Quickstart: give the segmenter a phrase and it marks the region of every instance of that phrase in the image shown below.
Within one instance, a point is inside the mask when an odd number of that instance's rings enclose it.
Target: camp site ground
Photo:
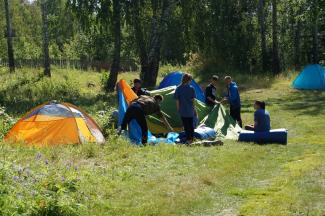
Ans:
[[[260,216],[325,216],[325,19],[324,0],[247,0],[243,1],[197,0],[99,0],[0,0],[0,216],[50,216],[155,215]]]

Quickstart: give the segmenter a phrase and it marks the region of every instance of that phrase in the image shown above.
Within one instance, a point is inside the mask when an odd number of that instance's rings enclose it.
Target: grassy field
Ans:
[[[264,99],[267,103],[267,109],[271,112],[272,128],[286,127],[289,131],[289,142],[287,146],[279,145],[269,145],[263,146],[250,143],[241,143],[226,140],[224,146],[214,147],[192,147],[165,145],[153,146],[142,148],[133,146],[126,141],[115,137],[111,132],[107,123],[111,111],[115,106],[115,94],[105,95],[101,89],[102,75],[98,73],[55,69],[52,80],[41,77],[39,70],[23,69],[13,75],[7,73],[4,69],[0,69],[0,106],[5,106],[0,111],[0,135],[2,136],[19,117],[35,105],[53,99],[69,101],[87,110],[99,123],[109,136],[105,145],[91,144],[42,148],[29,148],[19,145],[0,144],[0,215],[275,215],[325,215],[325,92],[310,91],[304,92],[291,89],[290,84],[296,73],[291,73],[278,77],[233,75],[242,88],[243,120],[245,124],[253,122],[253,111],[252,104],[255,99]],[[204,85],[208,76],[197,73],[195,77]],[[121,77],[130,80],[138,75],[135,73],[122,73]],[[173,67],[163,67],[161,74],[165,74]],[[98,114],[102,110],[105,114]]]

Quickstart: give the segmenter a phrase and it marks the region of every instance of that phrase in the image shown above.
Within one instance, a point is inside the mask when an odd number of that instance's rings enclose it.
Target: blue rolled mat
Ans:
[[[265,144],[268,143],[275,143],[287,145],[287,133],[288,135],[287,129],[282,128],[280,129],[274,129],[269,131],[263,132],[246,131],[246,130],[241,131],[241,132],[239,136],[239,141],[246,142],[253,142]]]

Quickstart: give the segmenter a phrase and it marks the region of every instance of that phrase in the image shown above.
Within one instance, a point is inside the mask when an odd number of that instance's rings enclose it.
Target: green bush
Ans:
[[[4,85],[0,89],[0,104],[6,106],[9,112],[18,113],[23,113],[36,106],[42,103],[53,100],[62,101],[72,102],[76,100],[80,97],[80,86],[78,82],[71,76],[65,75],[60,79],[52,78],[48,78],[39,73],[21,73],[10,76],[4,77]]]
[[[15,122],[15,120],[6,113],[5,108],[6,107],[0,107],[0,139],[4,139],[3,138],[7,132],[8,132]]]

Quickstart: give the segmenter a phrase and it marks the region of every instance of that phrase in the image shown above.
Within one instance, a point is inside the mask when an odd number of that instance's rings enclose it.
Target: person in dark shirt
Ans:
[[[270,115],[268,111],[266,110],[265,109],[265,102],[263,101],[255,101],[254,106],[255,110],[256,110],[254,114],[254,125],[249,125],[245,126],[245,129],[257,132],[261,132],[268,131],[271,129],[270,124]]]
[[[135,119],[141,128],[142,134],[142,144],[146,144],[148,139],[148,128],[146,120],[146,116],[149,115],[157,114],[161,119],[167,128],[171,131],[173,131],[173,129],[170,125],[165,117],[161,111],[160,104],[163,100],[163,97],[160,95],[156,95],[153,97],[145,95],[143,95],[131,102],[130,106],[128,107],[124,116],[120,130],[119,129],[118,134],[121,134],[121,131],[126,130],[127,124],[133,119]]]
[[[142,88],[142,81],[139,79],[134,79],[133,83],[134,87],[133,85],[132,89],[138,97],[142,96],[143,95],[150,95],[150,94],[146,89]]]
[[[181,117],[185,133],[186,133],[186,138],[188,143],[190,143],[193,141],[194,131],[194,117],[198,115],[197,114],[194,104],[194,101],[196,97],[195,90],[190,84],[192,77],[190,74],[185,73],[182,78],[182,83],[176,89],[174,95],[174,99],[176,99],[176,103],[177,109]]]
[[[220,78],[216,75],[214,75],[211,80],[210,84],[207,86],[205,91],[206,103],[209,106],[214,106],[215,104],[219,104],[220,102],[216,100],[216,89],[217,83],[219,79]]]
[[[241,110],[241,102],[237,84],[234,82],[233,82],[231,77],[230,76],[226,76],[224,79],[225,82],[227,86],[227,97],[224,98],[222,102],[227,101],[229,102],[230,108],[230,116],[238,123],[240,127],[242,127]]]

